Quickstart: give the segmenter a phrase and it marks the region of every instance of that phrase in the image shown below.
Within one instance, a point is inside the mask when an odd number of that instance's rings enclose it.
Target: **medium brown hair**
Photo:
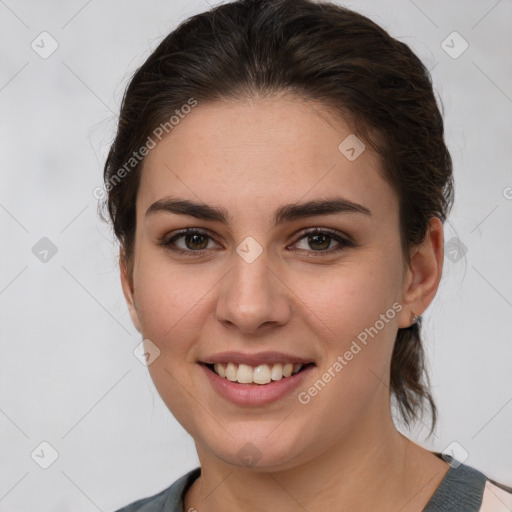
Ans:
[[[117,133],[104,166],[104,182],[108,192],[106,203],[115,234],[120,242],[130,277],[133,270],[137,196],[143,159],[127,169],[126,163],[146,142],[155,129],[192,99],[200,104],[220,100],[242,100],[285,92],[320,103],[343,117],[365,143],[374,149],[381,159],[383,176],[399,195],[400,237],[405,261],[409,262],[410,248],[424,240],[430,219],[437,216],[444,223],[453,202],[452,160],[444,141],[443,121],[433,91],[431,77],[425,66],[407,45],[393,38],[382,28],[363,15],[331,3],[306,0],[240,0],[220,5],[186,20],[167,36],[132,77],[123,97]],[[391,362],[390,390],[405,423],[418,418],[428,402],[432,413],[431,434],[435,428],[437,413],[429,388],[420,331],[421,319],[415,325],[398,330]],[[118,179],[123,167],[123,179]]]

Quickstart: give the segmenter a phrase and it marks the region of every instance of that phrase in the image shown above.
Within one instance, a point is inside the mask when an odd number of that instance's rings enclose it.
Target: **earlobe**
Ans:
[[[412,249],[407,278],[404,283],[403,298],[402,304],[403,308],[398,322],[400,328],[410,327],[413,323],[414,318],[422,315],[434,298],[438,288],[442,274],[444,251],[443,227],[440,219],[433,217],[430,221],[428,229],[423,242]]]
[[[131,316],[132,322],[139,333],[142,332],[135,301],[133,281],[133,276],[129,274],[126,263],[126,259],[122,248],[121,248],[119,257],[120,271],[120,275],[123,293]]]

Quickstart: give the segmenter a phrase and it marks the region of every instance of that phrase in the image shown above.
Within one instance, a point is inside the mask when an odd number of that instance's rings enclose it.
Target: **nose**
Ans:
[[[265,251],[255,260],[249,263],[235,253],[233,260],[233,268],[221,282],[216,311],[218,321],[231,328],[238,328],[242,333],[253,334],[260,330],[267,329],[273,326],[285,325],[291,317],[292,308],[291,291],[268,263],[267,253]]]

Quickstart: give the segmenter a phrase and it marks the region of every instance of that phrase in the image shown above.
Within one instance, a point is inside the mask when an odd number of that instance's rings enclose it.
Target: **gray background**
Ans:
[[[110,228],[99,220],[93,190],[102,184],[102,166],[114,133],[115,116],[129,76],[178,22],[209,7],[205,0],[141,1],[48,1],[0,0],[0,126],[1,156],[0,231],[2,243],[0,277],[0,512],[107,511],[161,490],[198,463],[193,441],[164,407],[145,368],[132,353],[141,340],[127,313],[118,275],[117,250]],[[464,462],[512,486],[512,388],[510,319],[512,304],[512,174],[511,170],[512,58],[511,0],[449,1],[371,1],[344,2],[377,22],[414,49],[432,71],[436,89],[444,104],[447,140],[454,161],[457,199],[446,229],[447,254],[440,292],[424,317],[433,391],[442,416],[436,434],[427,441],[421,423],[411,436],[427,448],[469,455]],[[43,59],[31,46],[33,40],[39,52],[50,50],[50,39],[41,40],[44,30],[59,44],[53,55]],[[464,41],[448,36],[456,30],[470,46],[456,59],[443,49],[443,40],[457,54]],[[46,236],[58,250],[43,260],[39,241]],[[50,443],[59,456],[46,470],[39,465],[50,462],[51,450],[42,443]]]

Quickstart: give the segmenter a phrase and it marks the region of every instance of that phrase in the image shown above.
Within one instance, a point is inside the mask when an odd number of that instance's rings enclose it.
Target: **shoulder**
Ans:
[[[463,511],[468,512],[512,512],[512,489],[493,480],[475,468],[462,463],[451,456],[445,454],[441,457],[450,464],[450,468],[443,479],[423,512]],[[442,455],[434,452],[438,456]]]
[[[510,512],[512,509],[512,488],[506,486],[489,479],[488,478],[485,484],[480,512]]]
[[[165,502],[172,486],[172,485],[159,493],[152,496],[140,499],[124,507],[115,511],[116,512],[163,512],[164,510]]]
[[[114,512],[182,512],[183,508],[183,497],[185,492],[195,479],[199,477],[200,473],[200,467],[196,467],[178,479],[167,488],[155,495],[138,500],[121,508]]]

